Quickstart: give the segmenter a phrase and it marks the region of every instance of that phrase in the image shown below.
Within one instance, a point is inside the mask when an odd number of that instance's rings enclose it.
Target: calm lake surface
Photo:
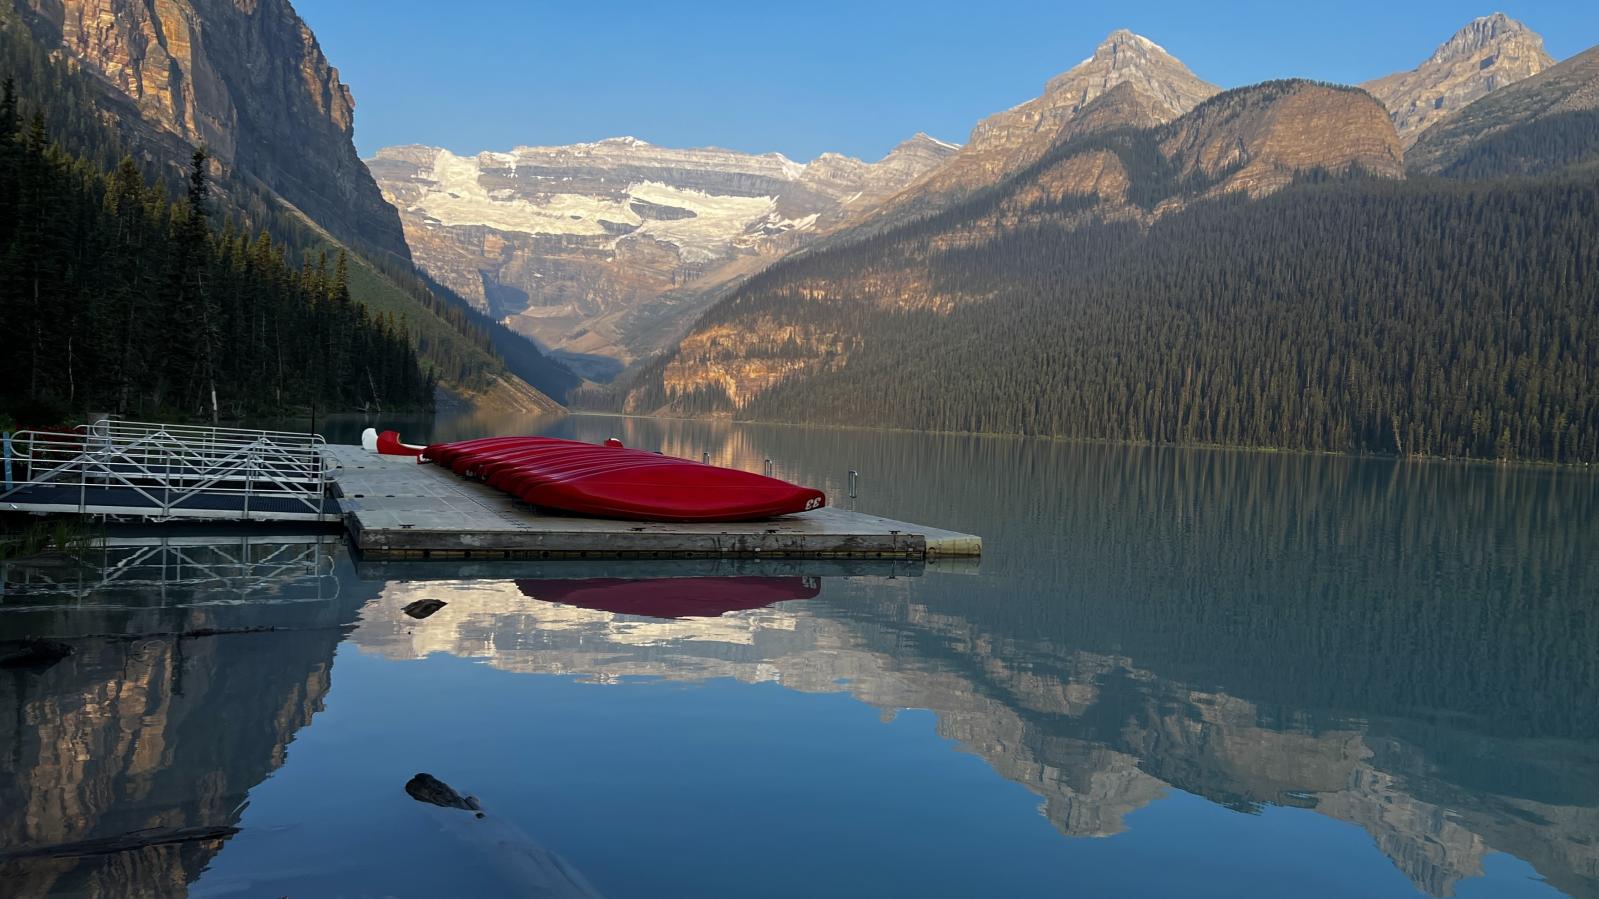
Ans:
[[[51,637],[74,648],[66,659],[0,668],[0,895],[309,896],[1054,896],[1599,897],[1599,479],[1593,473],[576,416],[529,425],[485,418],[401,422],[406,439],[454,438],[528,429],[714,460],[819,485],[842,506],[847,469],[862,471],[858,509],[983,535],[986,558],[973,564],[362,563],[333,535],[195,535],[121,541],[94,564],[6,564],[0,598],[0,639]],[[331,438],[353,443],[365,421],[318,422]],[[420,619],[403,607],[428,598],[448,604]],[[159,844],[140,848],[95,842],[132,834]]]

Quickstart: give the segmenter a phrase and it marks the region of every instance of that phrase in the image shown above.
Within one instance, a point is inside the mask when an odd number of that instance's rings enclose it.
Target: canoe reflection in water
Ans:
[[[522,594],[534,599],[619,614],[670,619],[693,617],[717,617],[729,612],[756,609],[784,601],[812,599],[820,593],[819,578],[804,576],[746,577],[693,577],[638,579],[607,578],[595,579],[520,579],[515,582]]]

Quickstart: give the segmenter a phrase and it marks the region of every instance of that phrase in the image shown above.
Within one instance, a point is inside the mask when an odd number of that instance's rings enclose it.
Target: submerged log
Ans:
[[[232,826],[198,826],[174,828],[154,828],[131,832],[111,837],[74,841],[13,850],[0,850],[0,862],[33,858],[64,858],[111,854],[142,849],[154,846],[225,839],[239,832],[239,828]]]

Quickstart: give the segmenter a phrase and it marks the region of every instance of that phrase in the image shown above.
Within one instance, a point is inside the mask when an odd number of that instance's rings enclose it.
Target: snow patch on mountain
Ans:
[[[644,221],[639,229],[629,236],[644,235],[676,245],[685,262],[698,263],[715,259],[724,253],[732,235],[737,234],[752,222],[762,219],[775,212],[778,200],[770,196],[749,197],[720,195],[647,181],[628,186],[630,198],[659,206],[673,207],[690,211],[694,216],[674,219]]]
[[[713,290],[802,245],[894,194],[954,153],[951,145],[921,135],[905,141],[876,164],[829,152],[803,165],[779,153],[747,154],[714,147],[678,148],[656,146],[633,137],[562,146],[528,146],[464,156],[436,147],[409,145],[381,149],[368,165],[387,197],[400,212],[414,257],[425,271],[487,312],[551,346],[586,354],[615,354],[624,360],[653,349],[699,309],[700,289]]]
[[[426,184],[419,198],[407,208],[447,227],[478,226],[522,234],[585,236],[615,235],[618,229],[626,229],[617,238],[647,237],[676,245],[686,262],[700,263],[724,254],[731,240],[752,224],[773,218],[777,207],[776,197],[723,195],[646,180],[629,184],[620,196],[610,197],[571,192],[542,192],[534,198],[520,196],[510,189],[485,189],[481,157],[463,157],[440,149],[427,176],[418,176]],[[670,218],[647,218],[632,207],[637,202],[680,211],[680,215]]]
[[[504,231],[534,234],[576,235],[598,235],[608,233],[601,220],[638,222],[643,221],[622,202],[580,194],[558,193],[548,194],[535,202],[499,191],[489,192],[481,183],[482,168],[478,157],[460,157],[447,150],[438,150],[429,177],[418,175],[425,185],[421,196],[408,207],[446,226],[482,226]]]

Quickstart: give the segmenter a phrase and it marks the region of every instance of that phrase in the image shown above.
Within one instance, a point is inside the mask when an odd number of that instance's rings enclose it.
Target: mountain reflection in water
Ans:
[[[1266,805],[1300,806],[1361,827],[1423,893],[1448,897],[1460,880],[1483,875],[1483,857],[1492,850],[1515,853],[1572,896],[1598,896],[1599,754],[1590,742],[1488,738],[1447,721],[1339,716],[1268,705],[1166,679],[1123,654],[1070,649],[1038,634],[1026,642],[999,636],[989,616],[1008,611],[969,603],[963,615],[936,611],[883,581],[828,579],[818,601],[715,618],[653,621],[572,606],[530,604],[517,586],[479,582],[426,585],[453,597],[426,629],[412,628],[394,612],[415,586],[393,585],[366,611],[354,642],[396,660],[449,652],[519,673],[578,675],[600,684],[642,678],[701,681],[720,677],[808,692],[846,692],[892,716],[899,708],[929,709],[938,716],[937,731],[1043,798],[1045,814],[1066,837],[1098,837],[1121,833],[1130,813],[1162,798],[1172,786],[1244,812]]]
[[[1083,846],[1079,861],[1135,844],[1142,853],[1121,884],[1190,863],[1139,839],[1163,821],[1185,842],[1202,835],[1150,815],[1193,798],[1268,822],[1285,810],[1358,836],[1403,895],[1599,895],[1599,486],[1577,473],[823,431],[571,417],[551,431],[747,461],[772,455],[789,474],[823,482],[848,464],[868,472],[870,511],[982,532],[989,553],[979,573],[723,562],[661,570],[621,564],[355,566],[339,546],[318,548],[316,574],[211,579],[186,567],[188,585],[77,585],[66,570],[6,569],[0,638],[63,637],[75,652],[43,670],[0,670],[5,753],[0,782],[0,877],[10,895],[87,894],[266,891],[286,858],[306,894],[347,865],[348,882],[425,895],[431,867],[457,878],[477,864],[407,823],[426,809],[397,788],[419,770],[487,795],[486,805],[612,896],[647,895],[613,845],[625,822],[551,799],[569,781],[596,806],[643,818],[662,857],[692,857],[706,834],[658,822],[751,781],[748,766],[721,783],[650,775],[686,769],[672,730],[702,724],[652,716],[641,694],[678,703],[734,703],[741,714],[782,696],[833,697],[888,720],[911,708],[931,711],[937,735],[1036,796],[1054,844]],[[807,822],[803,790],[825,783],[841,762],[820,757],[758,772],[795,786],[742,809],[722,838]],[[143,830],[237,826],[237,836],[89,857],[15,854]],[[362,808],[379,836],[344,845],[284,808],[291,794]],[[635,766],[582,743],[554,770],[533,761],[599,727],[638,746]],[[1267,874],[1254,845],[1205,843],[1220,871]],[[813,838],[803,863],[820,879],[848,864]],[[428,748],[422,736],[464,726],[472,750]],[[695,746],[737,760],[744,736],[734,729]],[[837,703],[814,707],[803,726],[827,735],[840,721]],[[534,688],[573,679],[592,685],[575,701]],[[934,757],[884,759],[885,770],[916,770]],[[403,610],[420,599],[444,603],[423,620]],[[370,790],[352,772],[385,764],[405,773],[375,772]],[[822,834],[855,811],[844,805],[810,834]],[[711,886],[652,881],[657,894]],[[451,723],[410,717],[448,708]],[[1161,895],[1149,885],[1114,892]]]
[[[285,747],[323,706],[334,651],[370,592],[335,573],[344,560],[338,541],[322,536],[307,537],[134,539],[91,553],[88,562],[0,563],[0,641],[47,637],[72,648],[69,656],[42,670],[0,670],[0,879],[5,895],[179,896],[224,844],[220,834],[236,826],[250,790],[283,762]]]

